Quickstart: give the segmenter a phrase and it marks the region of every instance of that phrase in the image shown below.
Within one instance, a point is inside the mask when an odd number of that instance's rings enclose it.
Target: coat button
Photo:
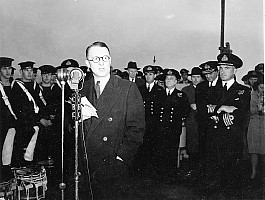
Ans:
[[[109,139],[107,137],[103,137],[103,141],[105,142]]]
[[[114,119],[111,117],[107,119],[109,120],[108,121],[110,122]]]

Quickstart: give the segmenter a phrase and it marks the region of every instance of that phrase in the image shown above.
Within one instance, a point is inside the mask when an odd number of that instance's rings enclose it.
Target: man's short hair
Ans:
[[[95,42],[90,45],[86,48],[86,59],[88,57],[88,53],[90,49],[91,48],[95,46],[102,47],[103,47],[107,48],[109,53],[110,53],[110,52],[109,48],[106,43],[98,41],[96,42]]]

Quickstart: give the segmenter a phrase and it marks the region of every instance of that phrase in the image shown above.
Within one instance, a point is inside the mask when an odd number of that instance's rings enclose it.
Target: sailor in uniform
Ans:
[[[0,170],[0,182],[9,180],[12,177],[11,166],[10,167],[11,162],[13,147],[14,137],[16,133],[16,123],[15,125],[16,119],[16,115],[15,115],[9,100],[11,91],[11,85],[10,78],[14,69],[12,66],[13,59],[8,57],[0,57],[0,112],[0,160],[1,167]]]
[[[42,94],[39,86],[37,82],[32,82],[33,70],[33,66],[35,63],[31,61],[28,61],[19,63],[21,70],[22,78],[14,81],[11,86],[11,90],[10,101],[15,114],[17,118],[16,124],[17,132],[15,136],[13,153],[12,160],[12,165],[19,167],[23,167],[30,164],[34,161],[38,160],[38,155],[35,151],[38,135],[40,132],[40,126],[47,126],[50,124],[49,120],[45,119],[43,113],[45,105],[42,98]]]

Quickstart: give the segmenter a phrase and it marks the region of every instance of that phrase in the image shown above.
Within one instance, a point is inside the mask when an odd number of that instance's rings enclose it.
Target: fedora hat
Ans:
[[[130,61],[127,66],[127,68],[123,68],[126,70],[130,68],[133,69],[137,69],[138,70],[141,68],[137,68],[137,63],[132,61]]]

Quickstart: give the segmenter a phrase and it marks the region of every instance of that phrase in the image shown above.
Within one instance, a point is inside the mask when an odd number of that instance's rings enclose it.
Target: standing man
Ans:
[[[145,110],[146,132],[145,132],[143,144],[140,147],[135,162],[137,168],[140,169],[140,172],[144,172],[144,174],[151,173],[153,172],[154,166],[155,140],[156,142],[158,132],[157,131],[157,125],[158,109],[163,96],[165,92],[163,88],[155,83],[155,79],[157,70],[155,66],[147,65],[143,69],[145,76],[146,83],[138,88],[142,96],[144,102]]]
[[[199,146],[200,158],[204,160],[206,153],[206,141],[208,130],[209,123],[213,123],[214,121],[210,119],[214,109],[213,109],[211,105],[216,105],[218,102],[220,98],[218,94],[214,94],[215,89],[216,85],[221,85],[221,80],[218,75],[219,74],[218,70],[217,61],[208,61],[204,63],[203,63],[199,66],[202,70],[202,74],[206,77],[206,81],[203,82],[198,84],[195,91],[195,102],[197,109],[198,116],[199,140]]]
[[[55,70],[55,68],[51,65],[43,65],[38,68],[41,72],[41,80],[40,87],[45,105],[45,118],[49,121],[49,125],[43,129],[43,134],[39,136],[40,140],[39,141],[43,155],[44,159],[46,160],[49,158],[58,158],[57,162],[60,162],[60,157],[58,157],[60,151],[60,146],[58,140],[60,141],[60,132],[56,131],[56,127],[60,126],[58,119],[57,121],[58,117],[61,115],[61,88],[56,83],[52,83],[52,74]]]
[[[135,82],[138,87],[142,85],[144,85],[145,81],[141,78],[137,77],[138,70],[139,70],[141,69],[137,67],[137,63],[132,61],[130,61],[127,66],[128,67],[123,69],[127,70],[129,77],[128,75],[128,80],[132,82]]]
[[[242,67],[243,63],[239,57],[233,54],[223,53],[224,54],[219,54],[217,58],[218,62],[220,77],[222,81],[221,85],[216,86],[215,90],[219,93],[221,97],[217,104],[212,106],[214,109],[212,119],[216,120],[215,124],[209,125],[208,134],[212,135],[209,145],[210,149],[214,152],[207,158],[211,165],[210,167],[214,173],[210,179],[216,181],[215,187],[221,186],[221,188],[226,190],[224,191],[230,195],[233,193],[237,195],[240,191],[240,179],[242,179],[241,168],[240,164],[241,164],[243,149],[243,144],[245,124],[248,118],[250,106],[250,89],[240,84],[234,79],[238,68]]]
[[[12,172],[10,167],[12,155],[14,137],[16,132],[15,129],[15,124],[16,116],[13,111],[12,107],[9,100],[11,91],[11,85],[10,78],[12,74],[12,63],[13,59],[6,57],[0,57],[0,160],[1,167],[0,170],[0,182],[4,181],[8,181],[12,176]]]
[[[87,158],[89,166],[88,166],[93,185],[92,186],[95,197],[105,199],[111,197],[118,199],[122,199],[123,186],[123,182],[128,175],[129,166],[132,164],[135,154],[139,146],[142,142],[145,127],[144,110],[143,100],[137,86],[133,83],[119,78],[110,74],[111,58],[108,46],[102,42],[95,42],[86,48],[86,63],[89,69],[91,69],[93,76],[84,83],[84,87],[81,91],[81,96],[88,99],[96,109],[97,117],[92,117],[84,121],[84,133],[85,137],[84,142],[85,157]]]
[[[198,119],[199,117],[197,111],[197,107],[195,101],[195,92],[197,85],[203,81],[201,68],[197,67],[193,67],[195,68],[192,68],[191,75],[190,73],[192,83],[189,85],[184,87],[182,90],[187,96],[189,100],[190,104],[191,110],[186,120],[186,146],[188,151],[189,159],[189,166],[190,170],[194,170],[199,162],[199,138]]]
[[[14,111],[17,117],[17,131],[14,142],[14,153],[12,157],[12,164],[17,167],[19,166],[24,167],[28,165],[33,161],[36,161],[38,154],[34,154],[38,136],[39,132],[40,126],[44,126],[45,127],[50,125],[50,121],[45,118],[43,113],[45,104],[44,104],[42,95],[38,83],[32,82],[33,70],[33,66],[35,63],[31,61],[28,61],[19,63],[21,70],[22,77],[21,80],[15,80],[11,90],[10,101]]]
[[[178,72],[174,69],[164,69],[164,76],[166,89],[161,102],[159,106],[159,116],[158,120],[159,134],[158,133],[156,156],[157,172],[163,176],[169,177],[173,176],[176,172],[177,164],[177,157],[180,139],[180,136],[182,132],[182,123],[188,115],[190,111],[190,104],[186,94],[183,92],[176,89],[176,85],[180,76]]]

